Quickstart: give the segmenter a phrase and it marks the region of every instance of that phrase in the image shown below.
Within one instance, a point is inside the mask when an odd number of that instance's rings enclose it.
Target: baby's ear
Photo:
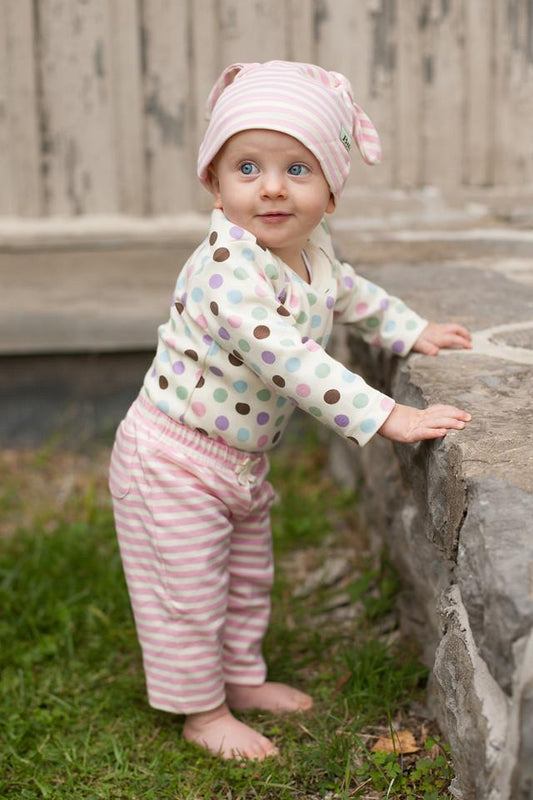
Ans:
[[[332,192],[331,194],[330,192],[330,197],[325,211],[329,214],[334,212],[336,207],[336,201],[335,197]]]
[[[208,187],[212,194],[213,194],[214,202],[213,204],[214,208],[222,209],[221,199],[220,192],[220,186],[217,174],[212,164],[210,164],[207,171],[207,181]]]

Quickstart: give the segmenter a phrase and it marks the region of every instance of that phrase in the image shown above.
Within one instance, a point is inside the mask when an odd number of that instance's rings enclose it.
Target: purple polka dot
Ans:
[[[219,274],[215,274],[210,277],[209,282],[209,286],[214,289],[216,289],[220,287],[223,283],[223,276]]]
[[[218,430],[224,431],[228,429],[229,425],[229,421],[227,417],[223,416],[218,416],[215,421],[215,425]]]
[[[230,236],[234,239],[238,240],[243,237],[244,232],[242,228],[235,226],[234,226],[229,230]]]
[[[262,412],[257,415],[257,421],[259,425],[263,425],[267,424],[270,418],[269,414],[265,412]]]
[[[344,286],[350,289],[353,289],[354,285],[354,281],[351,277],[347,276],[345,276],[343,280]]]
[[[221,327],[218,332],[220,337],[223,339],[228,340],[230,339],[230,335],[228,331],[223,327]]]
[[[389,300],[387,299],[383,299],[380,303],[380,309],[383,310],[387,310],[387,309],[389,306]]]
[[[341,414],[336,416],[335,416],[334,420],[337,425],[342,428],[344,428],[348,426],[350,421],[348,416]]]
[[[264,351],[261,355],[263,361],[268,364],[272,364],[275,362],[276,358],[274,353],[270,351]]]
[[[326,304],[327,308],[331,310],[334,306],[335,305],[335,301],[333,297],[332,296],[328,296],[326,300]]]
[[[202,341],[207,345],[211,345],[213,343],[213,339],[208,335],[207,334],[202,337]]]
[[[174,373],[178,375],[182,375],[185,370],[185,366],[183,362],[181,361],[175,361],[172,367]]]
[[[398,340],[393,343],[392,347],[392,351],[395,353],[402,353],[405,347],[405,343],[401,340]]]
[[[210,369],[211,372],[215,375],[222,378],[223,374],[222,370],[215,366],[211,366]]]

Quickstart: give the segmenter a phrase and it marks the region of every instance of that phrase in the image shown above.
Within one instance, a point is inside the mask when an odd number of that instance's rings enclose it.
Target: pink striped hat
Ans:
[[[206,117],[209,122],[198,156],[198,177],[208,189],[208,167],[224,143],[233,135],[244,130],[261,129],[280,131],[296,138],[315,155],[334,196],[339,196],[346,182],[350,168],[350,149],[354,138],[365,163],[373,165],[381,161],[381,149],[379,137],[370,119],[354,101],[351,85],[345,76],[336,72],[330,72],[311,64],[282,61],[272,61],[264,63],[237,63],[226,68],[216,82],[207,100]]]

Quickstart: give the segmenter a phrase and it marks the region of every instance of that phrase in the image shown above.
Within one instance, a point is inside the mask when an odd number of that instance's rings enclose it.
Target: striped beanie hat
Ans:
[[[296,138],[315,155],[334,196],[339,196],[346,182],[350,168],[350,150],[354,139],[365,162],[372,165],[381,161],[381,147],[377,132],[368,116],[354,101],[351,85],[344,75],[311,64],[282,61],[271,61],[264,63],[237,63],[226,68],[215,83],[207,100],[206,115],[209,123],[199,150],[198,173],[201,182],[209,189],[208,169],[213,159],[227,140],[236,133],[251,129],[265,129],[283,132]]]

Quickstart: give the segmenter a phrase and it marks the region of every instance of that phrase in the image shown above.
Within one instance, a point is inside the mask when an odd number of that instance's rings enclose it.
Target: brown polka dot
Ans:
[[[277,308],[277,313],[282,316],[290,316],[290,312],[285,306],[281,305]]]
[[[207,431],[201,428],[197,427],[195,430],[202,435],[206,436],[208,435]]]
[[[359,444],[356,438],[352,436],[347,437],[347,439],[358,445]]]
[[[226,248],[217,248],[213,255],[213,259],[217,262],[222,262],[226,260],[230,257],[230,251]]]
[[[237,403],[235,406],[236,411],[240,414],[245,415],[250,413],[250,407],[248,404],[244,403]]]
[[[167,378],[164,376],[160,376],[159,379],[159,385],[162,390],[163,390],[167,389],[169,384]]]
[[[324,401],[328,404],[334,404],[338,402],[340,398],[340,392],[335,389],[331,389],[326,391],[324,395]]]
[[[212,313],[216,316],[219,314],[219,308],[218,304],[214,301],[213,300],[210,304],[210,308]]]
[[[280,437],[281,435],[281,431],[279,431],[273,436],[272,441],[274,443],[276,443]]]
[[[278,375],[274,375],[272,379],[273,383],[277,386],[281,388],[285,387],[285,380],[282,376]]]
[[[205,380],[203,376],[201,376],[198,381],[195,388],[201,388],[204,386],[205,382]]]
[[[269,327],[262,325],[258,325],[254,330],[254,337],[258,339],[264,339],[270,337],[270,331]]]
[[[183,314],[182,313],[184,309],[184,305],[180,302],[176,302],[175,305],[176,308],[179,314]]]
[[[209,243],[210,245],[214,245],[217,240],[218,236],[217,232],[216,231],[212,231],[209,238]]]
[[[198,361],[198,354],[195,350],[189,349],[184,351],[184,354],[190,358],[195,361]]]
[[[228,357],[229,362],[233,365],[236,366],[240,366],[244,363],[242,359],[238,354],[236,356],[234,353],[230,353]]]

